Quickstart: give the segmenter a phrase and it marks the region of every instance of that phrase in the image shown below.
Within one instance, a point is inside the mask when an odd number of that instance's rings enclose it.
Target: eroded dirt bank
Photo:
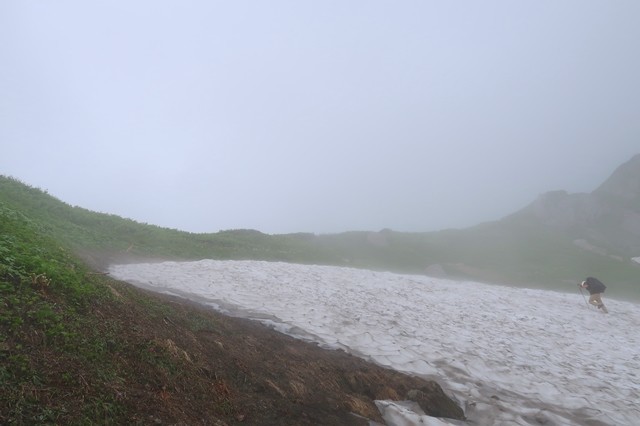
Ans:
[[[284,425],[366,425],[369,419],[384,423],[374,402],[380,399],[405,400],[410,390],[422,389],[423,407],[428,414],[440,417],[462,418],[462,410],[444,394],[437,383],[410,376],[372,364],[341,351],[323,349],[314,344],[295,339],[250,320],[228,317],[192,302],[139,289],[125,283],[110,281],[117,304],[101,311],[101,315],[116,316],[127,325],[127,333],[121,337],[132,342],[147,342],[141,350],[169,352],[175,365],[169,367],[166,375],[157,375],[138,388],[133,384],[121,393],[141,411],[136,420],[150,419],[160,423]],[[161,301],[166,308],[154,308],[151,317],[137,301],[142,297]]]

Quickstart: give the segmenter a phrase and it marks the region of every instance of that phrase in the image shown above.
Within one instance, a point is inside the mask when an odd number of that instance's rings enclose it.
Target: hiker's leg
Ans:
[[[607,313],[608,312],[601,298],[601,294],[597,294],[597,298],[596,300],[598,303],[597,307],[603,311],[605,313]]]
[[[592,294],[589,299],[589,303],[595,305],[598,309],[602,309],[606,314],[607,311],[601,299],[601,294]]]
[[[603,304],[601,298],[601,294],[596,294],[595,297],[596,295],[595,301],[598,307],[601,307]]]

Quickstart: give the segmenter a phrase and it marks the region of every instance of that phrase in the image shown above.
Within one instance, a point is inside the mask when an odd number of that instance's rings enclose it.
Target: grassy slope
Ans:
[[[330,247],[346,265],[411,273],[423,273],[431,265],[439,265],[450,277],[511,285],[550,289],[560,291],[577,292],[577,283],[589,275],[600,277],[608,284],[607,296],[640,301],[640,266],[628,259],[600,255],[576,247],[568,237],[522,223],[495,222],[481,225],[466,230],[451,230],[422,234],[400,233],[384,231],[376,235],[377,242],[371,243],[371,233],[352,233],[317,237],[326,247]]]
[[[326,351],[243,320],[228,318],[180,300],[155,295],[113,280],[92,270],[73,253],[80,250],[114,256],[129,250],[139,256],[272,258],[274,253],[283,260],[295,253],[296,245],[305,244],[308,236],[273,238],[253,231],[225,232],[209,236],[196,236],[73,208],[33,188],[10,179],[0,178],[0,424],[250,424],[254,425],[309,424],[367,424],[352,413],[381,421],[373,399],[402,399],[408,390],[432,386],[426,381],[374,366],[340,351]],[[461,416],[461,411],[444,396],[438,415]],[[321,257],[324,249],[311,247],[295,260]]]
[[[328,264],[388,270],[409,273],[423,273],[427,267],[437,264],[450,276],[499,283],[571,291],[575,291],[575,285],[585,277],[591,275],[599,277],[609,285],[608,296],[640,300],[640,266],[623,256],[604,256],[577,248],[569,237],[557,234],[523,221],[511,220],[489,223],[463,230],[453,230],[430,233],[399,233],[387,230],[376,233],[366,232],[353,232],[331,235],[296,234],[282,235],[268,235],[252,230],[225,231],[213,234],[193,234],[139,223],[112,215],[96,213],[77,207],[72,207],[40,191],[10,179],[0,177],[0,200],[47,226],[55,237],[69,246],[77,253],[94,254],[116,260],[123,256],[132,256],[189,259],[209,258],[278,260],[302,263]]]
[[[373,381],[364,389],[353,389],[352,381],[324,388],[322,377],[345,377],[344,360],[308,363],[310,353],[301,358],[298,375],[317,370],[318,376],[307,379],[319,387],[307,393],[316,399],[305,399],[280,390],[293,380],[288,369],[267,377],[257,373],[268,359],[255,363],[260,353],[272,353],[276,347],[262,347],[249,358],[245,333],[252,332],[216,314],[173,305],[164,300],[94,273],[101,261],[120,260],[126,257],[192,259],[204,258],[281,260],[294,262],[333,264],[421,274],[428,265],[438,264],[451,275],[497,282],[570,290],[585,275],[596,275],[610,284],[609,295],[639,299],[639,266],[577,249],[569,239],[523,223],[505,222],[486,224],[466,230],[423,234],[355,232],[320,236],[309,234],[271,235],[245,230],[196,235],[144,224],[68,205],[40,191],[12,179],[0,177],[0,408],[0,423],[151,423],[158,415],[163,421],[197,423],[204,419],[224,419],[226,423],[275,424],[288,416],[292,425],[300,420],[302,406],[309,419],[345,415],[352,410],[375,416],[371,398],[394,394],[388,390],[372,391]],[[354,405],[327,412],[337,395],[337,401],[352,401]],[[267,341],[287,346],[302,345],[271,336]],[[248,345],[256,345],[260,338],[258,332]],[[290,353],[301,354],[300,346]],[[280,368],[276,362],[268,370]],[[225,341],[225,351],[218,350]],[[349,394],[339,394],[344,387]]]
[[[144,224],[112,215],[93,212],[79,207],[73,207],[35,188],[30,187],[12,179],[0,176],[0,201],[45,225],[52,235],[78,252],[93,251],[101,255],[155,257],[167,257],[179,259],[198,259],[202,258],[278,260],[300,262],[331,263],[340,263],[338,259],[329,248],[314,244],[307,234],[278,235],[272,236],[252,230],[223,231],[213,234],[196,234]]]
[[[462,261],[480,271],[473,275],[480,278],[486,273],[486,281],[529,286],[564,291],[574,291],[578,283],[587,276],[592,275],[602,278],[609,286],[608,295],[623,298],[640,299],[640,266],[628,259],[606,256],[583,250],[575,246],[570,238],[530,224],[502,222],[484,224],[464,231],[451,231],[438,233],[432,242],[449,255],[447,259],[451,261]]]

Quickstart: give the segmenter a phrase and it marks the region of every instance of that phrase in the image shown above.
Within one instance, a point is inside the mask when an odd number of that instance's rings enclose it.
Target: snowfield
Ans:
[[[200,301],[229,314],[257,319],[285,333],[332,348],[341,348],[371,361],[394,369],[437,380],[465,411],[468,423],[425,416],[415,404],[378,401],[377,405],[389,425],[441,425],[445,424],[514,425],[637,425],[640,416],[640,305],[603,298],[610,312],[608,316],[587,305],[576,286],[574,294],[518,288],[346,268],[256,261],[225,261],[204,260],[196,262],[170,262],[111,266],[109,272],[114,277],[143,287]]]

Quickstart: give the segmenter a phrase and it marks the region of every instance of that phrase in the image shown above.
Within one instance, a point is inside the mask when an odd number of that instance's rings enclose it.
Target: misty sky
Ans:
[[[0,174],[13,176],[70,204],[195,233],[250,227],[268,233],[308,232],[325,233],[359,230],[427,231],[468,226],[509,215],[548,191],[590,192],[640,150],[640,1],[539,0],[533,1],[203,1],[111,1],[107,2],[7,0],[0,2]]]

